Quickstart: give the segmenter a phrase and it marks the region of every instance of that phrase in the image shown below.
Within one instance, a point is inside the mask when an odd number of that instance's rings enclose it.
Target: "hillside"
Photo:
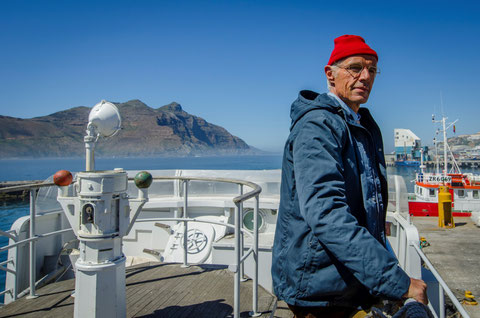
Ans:
[[[480,146],[480,132],[475,134],[469,135],[461,135],[454,137],[448,138],[448,143],[451,147],[454,146],[461,146],[467,148],[474,148]]]
[[[182,109],[181,105],[175,102],[155,109],[148,106],[139,100],[132,100],[124,103],[116,103],[122,118],[122,130],[112,138],[105,140],[101,140],[97,143],[96,154],[102,156],[153,156],[158,155],[175,156],[217,154],[223,155],[252,153],[256,150],[249,146],[241,139],[232,135],[225,129],[219,126],[209,123],[202,118],[189,114]],[[4,116],[0,116],[0,158],[29,157],[72,157],[84,155],[84,137],[90,108],[81,106],[58,112],[50,115],[28,119],[23,119]]]

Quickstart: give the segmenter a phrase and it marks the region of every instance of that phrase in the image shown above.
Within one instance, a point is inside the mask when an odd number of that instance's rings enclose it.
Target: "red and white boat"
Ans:
[[[408,205],[410,215],[419,216],[438,216],[438,195],[440,186],[447,186],[451,195],[452,201],[452,213],[454,217],[463,216],[471,216],[472,212],[476,213],[480,212],[480,175],[475,175],[471,173],[462,173],[453,155],[450,150],[452,162],[452,170],[449,174],[444,170],[442,174],[438,172],[438,160],[437,163],[437,173],[425,173],[424,168],[423,159],[421,163],[421,172],[416,174],[414,192],[414,197],[409,198]],[[446,117],[443,117],[441,121],[435,121],[432,115],[432,121],[442,123],[444,158],[444,168],[447,169],[447,147],[450,151],[447,141],[446,132],[456,121],[446,127]]]
[[[416,174],[415,187],[415,199],[408,200],[409,214],[416,216],[438,216],[438,198],[439,186],[447,185],[452,197],[452,211],[454,217],[461,216],[471,216],[471,212],[476,212],[480,211],[480,176],[467,173],[449,173],[445,175],[441,174],[420,172]]]

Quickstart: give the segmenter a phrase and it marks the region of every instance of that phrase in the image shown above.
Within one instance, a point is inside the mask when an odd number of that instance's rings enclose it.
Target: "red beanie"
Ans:
[[[349,56],[362,54],[375,56],[378,59],[377,53],[367,45],[362,37],[355,35],[343,35],[333,40],[335,45],[327,65],[331,65],[337,61],[341,59]]]

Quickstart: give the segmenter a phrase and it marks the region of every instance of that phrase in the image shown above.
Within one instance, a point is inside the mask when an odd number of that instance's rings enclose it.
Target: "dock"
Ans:
[[[457,160],[457,163],[460,168],[467,168],[476,169],[480,168],[480,160],[471,160],[463,159],[461,160]],[[395,161],[390,156],[386,161],[386,166],[389,167],[395,167],[396,165]],[[428,168],[434,168],[436,165],[436,161],[424,161],[424,165]],[[444,165],[443,158],[439,163],[440,169],[442,169]],[[451,164],[449,162],[448,166],[450,170]],[[411,167],[419,168],[419,166],[413,166]]]
[[[200,265],[183,268],[178,264],[151,262],[130,267],[126,269],[126,283],[127,317],[203,317],[208,318],[233,316],[233,273],[226,269],[226,266],[212,265]],[[37,291],[39,297],[35,299],[28,299],[24,297],[0,308],[0,317],[73,317],[74,307],[74,299],[71,295],[75,288],[74,280],[70,279],[45,286]],[[291,318],[293,316],[284,303],[276,304],[274,296],[259,286],[258,309],[262,313],[261,317]],[[241,282],[241,303],[240,308],[242,317],[247,317],[252,308],[252,281]],[[276,307],[276,313],[272,314]]]
[[[422,248],[422,250],[460,302],[464,297],[464,292],[467,290],[471,291],[477,301],[480,301],[480,245],[478,244],[480,235],[480,228],[475,225],[469,217],[460,217],[454,218],[455,228],[451,229],[438,228],[438,218],[434,217],[412,217],[411,219],[418,230],[420,235],[424,237],[430,245]],[[480,317],[480,305],[462,305],[471,317]]]

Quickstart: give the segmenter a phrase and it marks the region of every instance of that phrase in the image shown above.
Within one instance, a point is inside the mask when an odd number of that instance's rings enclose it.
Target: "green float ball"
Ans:
[[[145,171],[142,171],[137,173],[134,179],[135,184],[137,187],[142,189],[147,188],[151,185],[153,180],[152,176],[149,172]]]

